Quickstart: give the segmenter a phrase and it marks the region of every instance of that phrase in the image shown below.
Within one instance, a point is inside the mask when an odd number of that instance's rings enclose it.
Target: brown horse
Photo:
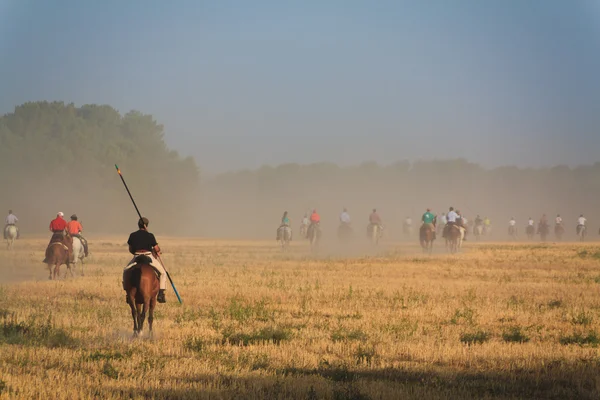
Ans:
[[[73,277],[73,273],[70,266],[70,254],[69,250],[72,245],[72,238],[68,233],[63,236],[62,234],[54,234],[45,252],[45,258],[43,262],[47,264],[49,271],[49,280],[60,278],[60,265],[65,264]]]
[[[455,253],[461,248],[462,242],[464,235],[464,228],[460,227],[457,225],[452,225],[454,226],[449,226],[445,237],[446,241],[446,246],[447,250],[451,253]]]
[[[423,251],[423,253],[427,252],[428,254],[432,254],[433,244],[434,239],[435,241],[435,232],[431,225],[427,225],[423,224],[420,229],[420,240]]]
[[[127,293],[127,302],[131,309],[134,324],[133,331],[134,338],[142,334],[143,325],[148,311],[148,324],[150,335],[152,335],[153,314],[157,301],[157,295],[159,291],[159,280],[155,271],[149,264],[151,260],[146,256],[139,256],[135,259],[138,260],[138,264],[126,271],[124,275],[124,286]]]

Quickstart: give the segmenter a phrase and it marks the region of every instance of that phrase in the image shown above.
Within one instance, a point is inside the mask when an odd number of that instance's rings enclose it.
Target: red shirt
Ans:
[[[320,218],[319,214],[315,213],[312,213],[311,218],[310,216],[310,221],[314,223],[316,223],[320,222]]]
[[[58,217],[51,221],[49,229],[54,232],[59,231],[65,230],[67,226],[67,222],[62,218]]]

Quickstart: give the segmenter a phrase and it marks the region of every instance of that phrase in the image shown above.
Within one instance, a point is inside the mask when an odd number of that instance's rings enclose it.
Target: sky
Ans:
[[[444,159],[462,157],[489,167],[513,164],[522,166],[577,165],[600,161],[600,0],[381,0],[374,2],[346,0],[314,1],[206,1],[196,0],[160,1],[0,0],[0,114],[8,113],[25,101],[56,100],[77,104],[109,104],[123,113],[133,109],[152,114],[165,128],[167,145],[185,155],[193,155],[204,172],[213,173],[285,163],[334,162],[345,166],[373,160],[385,165],[400,160]]]

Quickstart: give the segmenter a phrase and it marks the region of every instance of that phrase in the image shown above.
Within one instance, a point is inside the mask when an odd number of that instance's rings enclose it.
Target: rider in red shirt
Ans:
[[[312,213],[310,217],[310,222],[313,224],[319,223],[320,222],[320,218],[319,213],[318,215],[316,208]]]
[[[50,222],[49,230],[54,233],[62,233],[67,227],[67,223],[63,218],[64,214],[61,212],[57,213],[57,217]]]

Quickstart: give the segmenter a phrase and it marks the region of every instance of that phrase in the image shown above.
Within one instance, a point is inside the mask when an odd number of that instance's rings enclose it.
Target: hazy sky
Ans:
[[[487,166],[515,163],[522,165],[576,164],[600,161],[600,0],[532,0],[296,1],[151,1],[145,0],[59,1],[0,0],[0,113],[6,113],[25,101],[48,100],[109,104],[124,112],[134,108],[151,114],[166,127],[168,145],[184,154],[195,156],[200,166],[211,172],[258,166],[265,163],[333,161],[345,165],[371,160],[386,164],[396,160],[464,157]]]

